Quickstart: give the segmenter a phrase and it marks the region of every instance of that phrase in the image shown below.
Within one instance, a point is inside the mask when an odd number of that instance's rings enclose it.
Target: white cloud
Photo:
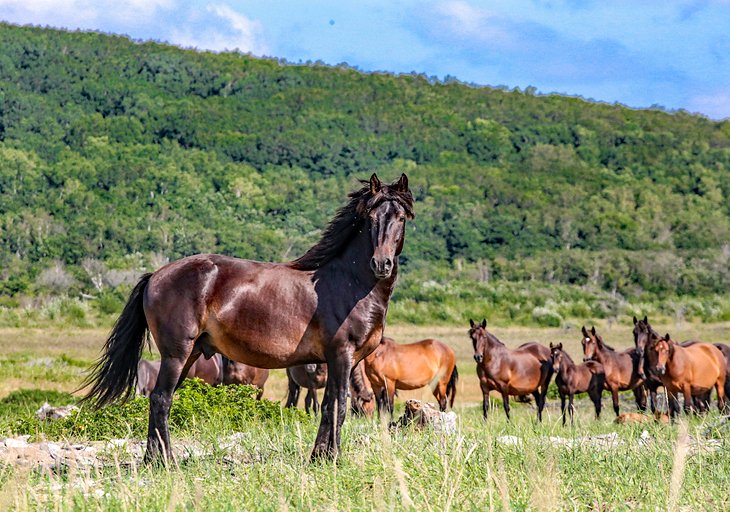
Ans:
[[[173,8],[177,0],[0,0],[0,16],[3,20],[23,24],[48,25],[59,27],[96,29],[102,21],[111,21],[133,25],[147,22],[161,10]]]
[[[216,51],[233,50],[238,50],[242,52],[249,52],[256,55],[266,55],[269,50],[265,42],[263,26],[259,21],[253,20],[225,5],[220,4],[207,6],[207,12],[213,19],[200,23],[194,24],[183,29],[173,29],[169,39],[176,44],[183,46]]]

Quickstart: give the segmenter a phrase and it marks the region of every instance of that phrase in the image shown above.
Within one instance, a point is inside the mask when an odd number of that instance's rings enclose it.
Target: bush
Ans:
[[[563,323],[563,319],[561,315],[554,311],[544,307],[537,307],[532,310],[532,318],[538,325],[546,327],[560,327]]]
[[[194,431],[200,422],[216,422],[223,429],[244,430],[253,422],[280,422],[297,421],[307,417],[300,409],[282,409],[279,403],[268,400],[255,400],[259,389],[249,386],[225,386],[213,387],[197,379],[187,379],[176,394],[171,407],[169,424],[171,431],[177,434]],[[113,438],[132,437],[143,438],[146,434],[150,400],[144,397],[136,397],[123,404],[106,406],[96,410],[86,406],[67,417],[53,422],[40,421],[30,413],[17,420],[10,427],[15,434],[28,434],[53,439],[63,439],[83,436],[86,440],[104,440]],[[60,405],[57,401],[47,400],[54,405]]]

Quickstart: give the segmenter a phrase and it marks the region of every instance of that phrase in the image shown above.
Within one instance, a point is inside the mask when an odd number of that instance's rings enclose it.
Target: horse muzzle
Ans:
[[[666,372],[666,367],[664,366],[657,366],[656,369],[657,374],[661,376],[665,374]]]
[[[378,257],[380,258],[373,257],[370,262],[370,266],[373,273],[377,279],[385,279],[390,277],[394,266],[392,258],[388,257]]]
[[[473,356],[475,361],[479,364],[480,364],[483,362],[484,356],[481,354],[476,354]]]

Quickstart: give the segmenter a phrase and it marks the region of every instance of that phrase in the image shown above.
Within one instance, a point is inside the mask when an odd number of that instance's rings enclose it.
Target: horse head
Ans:
[[[486,328],[487,322],[484,318],[481,323],[476,323],[470,319],[470,326],[469,335],[472,340],[474,351],[474,360],[479,364],[483,363],[485,349],[488,341]]]
[[[408,186],[408,177],[404,174],[396,181],[389,185],[382,184],[377,176],[373,174],[362,200],[358,205],[357,214],[367,221],[373,250],[370,262],[370,268],[377,279],[386,279],[390,277],[396,265],[397,258],[402,251],[405,235],[406,220],[414,218],[413,206],[413,198]]]

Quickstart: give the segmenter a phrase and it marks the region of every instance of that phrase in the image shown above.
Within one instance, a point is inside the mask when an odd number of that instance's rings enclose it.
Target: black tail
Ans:
[[[128,400],[135,390],[137,378],[138,363],[142,355],[148,327],[143,308],[143,298],[145,289],[152,274],[148,274],[142,276],[132,292],[120,316],[116,322],[104,346],[104,353],[96,364],[92,368],[90,374],[83,383],[82,388],[92,386],[87,395],[83,398],[81,402],[92,402],[97,408],[120,399],[124,401]]]
[[[456,386],[459,378],[458,371],[456,366],[454,366],[453,370],[446,388],[446,393],[447,397],[450,397],[450,407],[453,408],[457,389]]]

